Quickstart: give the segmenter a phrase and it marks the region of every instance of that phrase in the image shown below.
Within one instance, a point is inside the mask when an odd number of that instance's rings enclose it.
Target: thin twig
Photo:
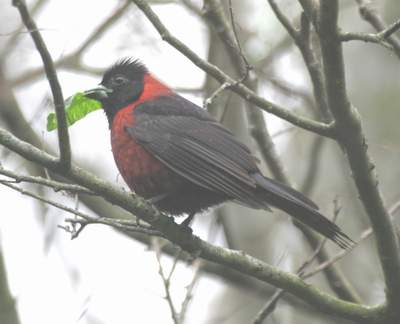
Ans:
[[[174,323],[175,324],[180,324],[179,316],[175,308],[175,306],[172,300],[172,298],[170,290],[170,286],[171,282],[170,280],[173,272],[178,261],[178,256],[174,258],[174,262],[171,270],[169,275],[167,276],[164,271],[164,269],[161,262],[161,251],[160,244],[158,239],[154,239],[153,242],[153,248],[155,252],[157,260],[159,267],[159,273],[161,278],[163,282],[164,290],[165,294],[165,298],[167,302],[170,309],[172,319]]]
[[[253,324],[262,324],[267,317],[272,314],[276,307],[279,301],[283,296],[285,292],[283,289],[277,289],[275,292],[259,312],[253,322]],[[315,250],[308,259],[304,261],[302,265],[298,268],[296,272],[300,278],[305,278],[305,271],[315,260],[323,248],[327,241],[325,237],[319,244]],[[334,199],[334,215],[332,221],[335,222],[339,214],[340,210],[337,199]]]
[[[219,1],[210,0],[205,4],[209,4],[206,11],[208,18],[214,25],[218,23],[215,29],[220,36],[227,48],[227,52],[231,57],[235,69],[241,74],[237,80],[233,82],[223,82],[204,102],[204,106],[206,110],[214,99],[225,90],[231,87],[244,82],[248,78],[250,70],[253,68],[249,63],[242,50],[236,29],[236,25],[233,12],[232,1],[230,0],[228,4],[229,8],[231,24],[231,29],[229,29],[224,15],[222,6]],[[243,62],[236,62],[240,60]]]
[[[306,67],[309,73],[313,88],[314,97],[321,115],[326,121],[330,119],[329,112],[327,105],[327,101],[324,80],[322,72],[321,63],[312,47],[311,36],[310,23],[307,15],[303,13],[301,16],[301,29],[299,30],[294,27],[289,20],[283,13],[277,4],[275,0],[268,0],[271,8],[280,22],[292,38],[299,50],[301,54]]]
[[[283,13],[278,6],[275,0],[268,0],[268,2],[275,15],[279,21],[284,27],[293,40],[297,40],[300,36],[300,30],[296,29],[289,20]]]
[[[180,323],[184,324],[186,314],[187,314],[188,307],[193,297],[193,291],[198,280],[199,279],[202,266],[203,262],[201,260],[197,259],[196,259],[193,264],[193,269],[194,271],[192,279],[188,286],[186,288],[186,294],[184,299],[181,305],[179,316]]]
[[[208,110],[209,107],[213,102],[223,91],[233,85],[229,83],[224,83],[214,91],[209,97],[204,100],[203,106],[205,110]]]
[[[7,181],[0,180],[0,184],[1,184],[21,193],[22,194],[28,196],[64,211],[72,214],[76,217],[81,217],[79,218],[67,218],[65,221],[69,223],[74,224],[72,229],[66,227],[58,226],[64,229],[71,233],[71,238],[76,238],[85,226],[89,224],[102,224],[112,226],[125,231],[130,231],[145,234],[159,236],[163,237],[162,233],[158,231],[153,230],[149,227],[139,226],[136,225],[136,222],[131,221],[114,219],[108,218],[95,218],[88,215],[74,208],[69,207],[60,203],[50,200],[30,191],[19,187]],[[79,224],[82,226],[76,231],[73,230],[75,224]]]
[[[245,71],[243,74],[240,82],[245,82],[249,75],[249,73],[253,68],[253,67],[249,62],[244,53],[242,49],[241,42],[240,44],[239,38],[236,27],[236,24],[233,11],[232,0],[229,0],[229,5],[228,5],[230,16],[232,30],[236,44],[240,56],[245,66]]]
[[[351,245],[349,249],[340,251],[336,255],[315,267],[315,268],[304,274],[304,278],[308,278],[322,271],[331,266],[339,260],[346,256],[355,248],[359,246],[361,242],[362,242],[373,235],[373,230],[370,226],[368,229],[364,230],[361,234],[359,238],[355,243],[356,244]],[[396,213],[400,208],[400,201],[395,202],[389,209],[389,214],[390,212],[392,219]]]
[[[21,175],[9,170],[4,169],[0,164],[0,174],[8,177],[14,180],[8,182],[19,183],[24,182],[43,185],[52,188],[55,192],[64,191],[74,193],[86,194],[90,195],[94,195],[94,193],[86,188],[78,185],[65,183],[36,176],[31,176]]]

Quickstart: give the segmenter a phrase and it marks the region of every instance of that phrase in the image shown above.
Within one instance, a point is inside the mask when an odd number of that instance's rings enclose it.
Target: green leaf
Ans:
[[[68,127],[72,125],[83,118],[88,114],[93,111],[100,109],[102,107],[100,102],[96,100],[86,97],[84,93],[76,93],[76,94],[66,99],[65,103],[65,107]],[[55,113],[50,113],[47,117],[47,131],[51,131],[57,129],[57,121]]]

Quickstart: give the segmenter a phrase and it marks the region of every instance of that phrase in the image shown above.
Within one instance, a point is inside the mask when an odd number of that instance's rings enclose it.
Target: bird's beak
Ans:
[[[108,88],[101,85],[98,86],[98,87],[88,90],[85,91],[84,94],[86,97],[100,101],[103,99],[106,99],[112,91],[113,90]]]

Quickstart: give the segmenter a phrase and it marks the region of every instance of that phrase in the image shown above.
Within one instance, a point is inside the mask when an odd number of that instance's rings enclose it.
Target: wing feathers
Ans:
[[[260,172],[248,148],[243,144],[237,141],[231,133],[197,107],[184,99],[178,99],[172,97],[159,102],[153,102],[146,107],[144,103],[137,108],[135,114],[136,123],[134,127],[126,128],[128,133],[147,150],[177,174],[191,182],[220,195],[226,195],[226,199],[232,199],[250,207],[269,209],[269,204],[279,208],[334,241],[342,247],[348,247],[351,241],[337,226],[319,213],[317,205],[305,196],[291,188],[271,179],[264,177]],[[190,106],[182,107],[181,115],[179,105],[184,103]],[[166,103],[164,111],[162,104]]]
[[[152,116],[150,118],[139,121],[134,127],[127,129],[128,133],[156,157],[181,176],[203,187],[216,192],[223,193],[229,198],[239,200],[255,208],[268,208],[267,203],[255,195],[254,191],[257,186],[256,180],[248,174],[253,170],[258,170],[253,158],[248,151],[242,148],[230,133],[214,122],[208,120],[204,121],[188,116]]]

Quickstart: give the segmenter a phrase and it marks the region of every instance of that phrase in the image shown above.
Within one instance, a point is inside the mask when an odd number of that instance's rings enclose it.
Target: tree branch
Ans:
[[[29,182],[27,183],[39,184],[43,185],[47,187],[51,187],[55,192],[64,191],[75,193],[77,193],[93,195],[94,193],[84,187],[72,184],[69,184],[57,181],[44,178],[37,176],[31,176],[21,175],[9,170],[4,169],[0,163],[0,174],[8,177],[14,179],[12,182],[14,183]]]
[[[393,34],[399,27],[399,21],[395,22],[395,23],[388,27],[380,16],[370,3],[364,0],[356,0],[359,6],[359,10],[362,18],[368,22],[379,32],[383,31],[385,33],[380,36],[386,35],[384,38],[391,44],[396,55],[400,58],[400,39]]]
[[[42,147],[41,141],[29,124],[24,118],[8,84],[7,80],[5,80],[0,66],[0,105],[0,119],[5,122],[7,127],[12,130],[17,137],[32,144],[37,147]],[[229,285],[246,291],[262,298],[271,294],[272,287],[267,284],[262,285],[255,279],[212,262],[202,261],[202,271],[208,275]],[[79,197],[82,202],[90,209],[92,210],[104,220],[105,216],[117,219],[126,217],[127,212],[123,213],[97,196],[89,195],[84,195]],[[123,234],[145,245],[150,246],[151,242],[151,237],[131,232],[123,231],[116,228]],[[41,176],[41,180],[45,176],[44,169],[39,165],[30,162],[27,167],[30,172]],[[305,308],[304,303],[300,303],[298,299],[291,295],[285,296],[287,302],[299,308]],[[174,245],[168,244],[163,249],[164,253],[174,255],[176,249]],[[192,258],[188,256],[182,260],[189,263]]]
[[[339,252],[330,259],[320,264],[313,269],[307,272],[304,276],[304,278],[307,278],[314,275],[319,272],[331,266],[341,259],[347,255],[362,242],[373,235],[373,230],[370,226],[368,229],[364,230],[361,234],[359,238],[354,245],[353,244],[349,250],[343,250]],[[398,201],[389,208],[389,212],[393,219],[394,214],[400,209],[400,201]]]
[[[299,127],[329,138],[335,137],[333,124],[327,124],[308,119],[293,113],[275,104],[274,104],[259,96],[253,91],[241,83],[238,83],[232,78],[226,74],[217,67],[203,60],[187,46],[171,34],[158,17],[144,0],[132,0],[142,11],[160,34],[161,38],[175,48],[196,65],[221,83],[233,84],[228,88],[236,93],[261,109],[265,111],[273,114]]]
[[[188,252],[193,253],[205,259],[231,268],[248,275],[286,290],[313,306],[328,313],[359,321],[365,321],[369,323],[378,323],[377,321],[385,310],[385,306],[367,307],[347,302],[334,298],[301,280],[298,276],[281,271],[240,251],[235,251],[212,245],[184,230],[170,218],[162,214],[145,200],[130,193],[117,189],[111,184],[94,176],[86,171],[75,166],[71,166],[69,170],[62,172],[64,176],[80,185],[84,186],[102,197],[111,203],[117,205],[134,214],[151,225],[156,230],[162,232],[166,238]],[[56,158],[18,139],[5,130],[0,129],[0,143],[25,158],[41,165],[56,173],[61,173],[55,162]]]
[[[12,4],[18,9],[22,20],[29,32],[40,55],[43,62],[44,69],[50,86],[53,97],[56,115],[58,126],[57,130],[60,155],[59,161],[56,162],[60,169],[68,169],[71,164],[71,153],[69,136],[65,111],[63,95],[54,66],[53,61],[44,41],[35,23],[30,15],[24,0],[13,0]]]
[[[220,2],[215,0],[206,0],[204,4],[204,9],[207,19],[224,44],[237,74],[246,76],[248,72],[249,66],[240,47],[235,45],[239,44],[237,34],[231,29],[227,20]],[[278,157],[274,144],[268,131],[262,111],[249,106],[246,110],[250,125],[250,131],[258,146],[261,154],[275,178],[284,183],[292,187],[290,180],[286,174],[282,163]],[[304,55],[304,60],[307,66],[314,85],[314,91],[322,115],[327,119],[329,115],[327,108],[325,92],[322,73],[314,54],[309,46],[309,39],[305,35],[304,30],[296,32],[294,27],[289,27],[289,33],[295,33],[297,47],[301,47],[301,51]],[[362,302],[354,291],[349,282],[337,266],[328,269],[325,273],[328,282],[331,288],[339,297],[352,302]],[[319,243],[319,238],[314,232],[300,222],[294,221],[295,226],[299,228],[303,233],[312,250],[316,249]],[[254,91],[257,87],[256,78],[252,77],[244,81],[245,85]],[[321,262],[331,259],[326,249],[322,249],[318,256]],[[284,20],[286,25],[291,25],[272,0],[272,4],[280,17]],[[232,18],[233,14],[232,7],[230,7],[231,20],[233,24],[234,22]]]
[[[400,316],[397,304],[400,299],[400,256],[399,245],[394,227],[384,203],[379,188],[374,166],[368,153],[367,146],[358,112],[350,103],[346,91],[345,74],[341,39],[340,41],[337,24],[338,14],[338,0],[321,0],[319,34],[325,72],[329,107],[335,119],[338,137],[338,141],[345,151],[347,155],[357,189],[361,200],[368,215],[375,233],[379,255],[385,277],[387,301],[391,311],[396,312]]]
[[[394,51],[393,47],[388,41],[383,38],[378,36],[378,34],[368,33],[360,33],[348,32],[344,32],[339,35],[341,41],[343,42],[354,41],[354,40],[361,41],[369,43],[373,43],[384,46],[386,48],[392,51]]]
[[[179,258],[180,250],[177,254],[174,259],[172,268],[167,276],[161,262],[161,251],[160,242],[156,239],[153,240],[152,247],[155,252],[157,261],[159,266],[159,273],[163,283],[165,295],[164,299],[165,298],[168,304],[171,314],[172,319],[174,324],[180,324],[182,323],[180,319],[179,313],[177,311],[173,302],[170,289],[171,279],[173,273],[177,264]]]

